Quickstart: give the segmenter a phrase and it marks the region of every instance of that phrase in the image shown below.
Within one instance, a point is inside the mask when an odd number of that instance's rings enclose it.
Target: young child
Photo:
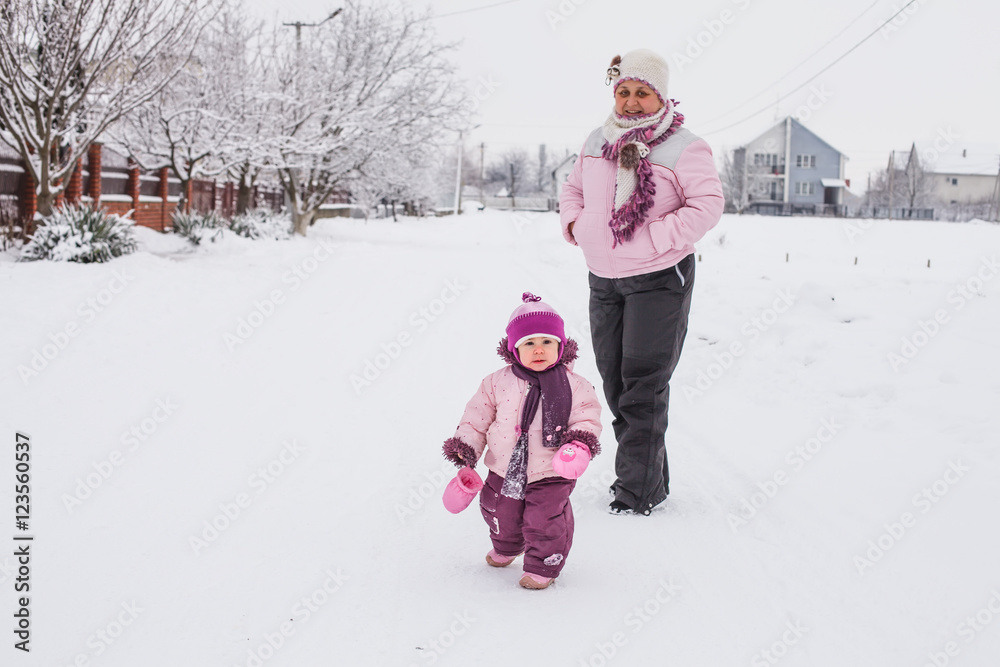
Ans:
[[[570,369],[577,356],[577,342],[566,339],[563,319],[538,297],[524,292],[522,304],[512,314],[497,352],[508,365],[486,377],[468,404],[455,436],[444,442],[444,456],[460,467],[474,467],[483,453],[489,473],[480,494],[481,512],[489,527],[493,547],[485,558],[492,567],[506,567],[524,553],[524,574],[519,585],[531,589],[544,589],[550,585],[562,570],[572,544],[574,521],[569,496],[591,457],[599,454],[600,407],[593,385]],[[481,480],[472,470],[462,470],[445,495],[460,486],[469,494]],[[463,483],[470,478],[475,481],[471,487]]]

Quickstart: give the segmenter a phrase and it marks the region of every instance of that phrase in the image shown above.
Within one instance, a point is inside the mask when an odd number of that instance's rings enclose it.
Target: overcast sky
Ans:
[[[710,142],[717,156],[750,140],[786,115],[797,115],[804,124],[849,158],[846,171],[854,190],[863,190],[869,171],[885,166],[890,151],[940,137],[1000,159],[1000,4],[989,0],[917,0],[886,28],[878,28],[909,0],[718,0],[703,2],[588,0],[414,0],[413,6],[430,8],[442,39],[462,41],[454,54],[472,95],[482,98],[475,122],[481,125],[465,140],[466,151],[485,143],[488,156],[516,146],[536,152],[538,143],[546,143],[551,156],[578,150],[588,132],[603,122],[611,108],[611,91],[603,81],[612,56],[637,48],[653,48],[671,64],[669,95],[678,100],[688,128]],[[321,19],[340,4],[334,0],[248,0],[247,4],[267,19],[309,21]],[[848,52],[876,29],[872,38]],[[791,92],[815,75],[815,80]]]

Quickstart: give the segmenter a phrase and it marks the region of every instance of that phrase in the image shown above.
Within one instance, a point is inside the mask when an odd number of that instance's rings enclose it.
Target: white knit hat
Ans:
[[[622,80],[638,80],[648,85],[654,89],[662,101],[666,104],[669,75],[667,62],[653,51],[646,49],[639,49],[627,53],[623,56],[616,56],[607,71],[607,84],[614,84],[615,91]]]

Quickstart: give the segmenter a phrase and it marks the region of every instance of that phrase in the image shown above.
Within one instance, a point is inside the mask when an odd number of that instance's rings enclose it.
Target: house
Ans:
[[[891,151],[886,174],[893,174],[896,185],[892,189],[896,191],[901,180],[910,186],[910,195],[937,207],[935,217],[953,220],[966,220],[976,217],[990,218],[1000,196],[1000,145],[962,142],[943,136],[933,141],[913,142],[909,151]]]
[[[574,153],[565,157],[551,172],[552,178],[552,190],[558,202],[563,184],[567,181],[572,171],[578,155]]]
[[[983,144],[955,143],[940,150],[934,142],[913,142],[909,157],[911,161],[919,156],[920,165],[926,173],[931,174],[932,194],[943,204],[974,204],[989,201],[995,197],[1000,168],[1000,144]]]
[[[739,182],[730,194],[732,198],[742,200],[736,204],[738,210],[781,215],[801,214],[846,216],[845,190],[850,184],[844,178],[846,156],[826,142],[790,115],[734,152],[734,166]]]

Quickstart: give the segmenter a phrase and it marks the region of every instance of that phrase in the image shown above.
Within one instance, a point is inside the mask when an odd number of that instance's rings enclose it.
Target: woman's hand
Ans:
[[[569,222],[568,228],[567,228],[570,235],[575,241],[575,237],[573,234],[573,229],[575,225],[575,221],[574,221],[570,223]]]

